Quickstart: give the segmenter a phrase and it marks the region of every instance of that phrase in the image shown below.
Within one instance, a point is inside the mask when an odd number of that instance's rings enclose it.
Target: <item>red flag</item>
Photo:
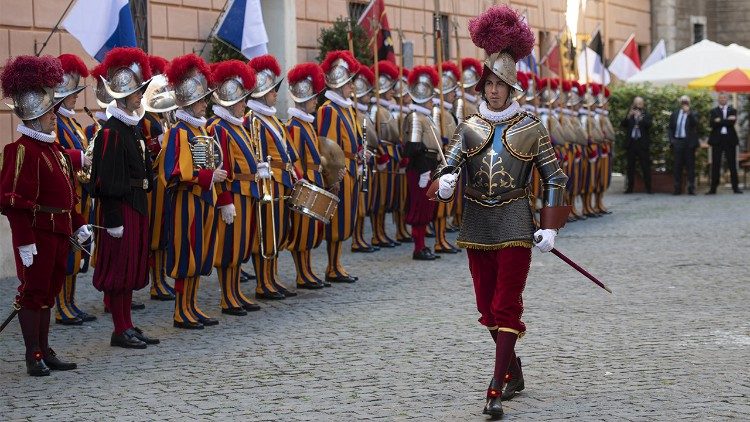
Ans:
[[[561,75],[560,57],[559,53],[558,40],[557,39],[553,45],[550,48],[542,59],[541,58],[540,64],[546,66],[549,70],[557,75]]]
[[[384,0],[372,0],[369,4],[358,20],[357,25],[361,26],[365,31],[371,40],[373,36],[374,29],[377,29],[377,25],[373,25],[374,21],[379,21],[379,33],[377,34],[378,60],[388,60],[396,64],[396,59],[389,24],[386,14]]]

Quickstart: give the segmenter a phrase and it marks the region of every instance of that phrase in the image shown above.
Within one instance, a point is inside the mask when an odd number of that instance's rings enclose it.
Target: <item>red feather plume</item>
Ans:
[[[334,51],[329,51],[326,55],[324,59],[321,63],[321,67],[325,73],[328,73],[331,69],[332,64],[338,59],[343,59],[347,64],[351,73],[358,73],[360,65],[350,52],[346,50],[336,50]]]
[[[0,76],[0,85],[2,89],[4,97],[13,97],[28,91],[35,90],[46,87],[53,88],[61,82],[63,78],[63,70],[59,59],[52,56],[47,55],[40,57],[22,55],[8,60],[5,65]]]
[[[252,90],[256,84],[256,75],[254,70],[250,66],[239,60],[229,60],[217,63],[211,68],[213,81],[217,84],[220,84],[226,80],[235,77],[241,77],[245,90]]]
[[[287,76],[288,83],[292,85],[310,76],[312,80],[313,89],[316,93],[322,91],[325,87],[324,73],[320,66],[316,63],[309,62],[307,63],[298,64],[288,71]]]
[[[424,65],[420,65],[413,68],[408,77],[408,84],[410,85],[414,84],[421,75],[426,75],[430,77],[433,86],[437,86],[439,82],[439,78],[437,72],[433,67]]]
[[[570,92],[572,87],[571,81],[565,80],[563,80],[562,83],[562,91],[565,92]]]
[[[159,56],[153,55],[149,55],[149,62],[152,74],[162,74],[166,73],[166,70],[169,62],[164,58]]]
[[[166,72],[167,78],[172,85],[176,85],[183,81],[190,73],[194,69],[195,69],[206,77],[209,85],[213,84],[212,74],[210,68],[203,58],[193,53],[181,56],[175,58],[170,62]]]
[[[528,75],[524,72],[521,72],[517,71],[517,78],[519,83],[523,89],[523,90],[527,90],[529,86],[529,79]]]
[[[605,97],[609,97],[610,96],[610,92],[609,88],[605,87],[604,88],[604,93]]]
[[[457,65],[457,64],[452,61],[444,61],[442,64],[442,69],[444,73],[449,72],[453,73],[454,76],[457,81],[461,81],[461,77],[459,69]],[[437,66],[435,66],[436,71],[437,70]]]
[[[541,80],[537,75],[533,74],[532,74],[534,82],[535,88],[535,89],[539,89],[541,85]]]
[[[360,65],[357,74],[362,76],[367,80],[370,85],[370,86],[374,86],[375,81],[375,77],[373,72],[370,68],[366,67],[368,66]]]
[[[100,77],[105,77],[106,79],[106,67],[102,64],[104,63],[99,63],[101,64],[98,64],[90,70],[90,76],[96,80],[98,82],[100,81]]]
[[[67,73],[76,73],[84,78],[89,76],[89,72],[86,66],[82,60],[78,56],[71,54],[63,54],[57,57],[60,61],[64,72]]]
[[[468,57],[462,59],[461,62],[462,69],[472,68],[477,74],[481,77],[483,70],[483,65],[481,61],[475,58]]]
[[[111,50],[106,54],[102,63],[108,74],[110,70],[114,70],[121,67],[128,67],[133,63],[137,62],[141,69],[144,81],[151,79],[152,75],[148,55],[139,48],[127,47],[119,47]]]
[[[401,70],[401,76],[408,79],[409,75],[411,72],[411,70],[405,67],[402,67]]]
[[[271,71],[276,77],[280,76],[281,72],[280,66],[276,58],[269,54],[259,56],[252,59],[248,62],[249,66],[254,69],[256,73],[266,69]]]
[[[535,39],[533,34],[526,21],[517,11],[506,5],[496,5],[489,8],[483,13],[469,21],[469,30],[473,43],[490,54],[506,51],[517,61],[529,55],[534,47]]]
[[[592,95],[596,96],[600,94],[601,92],[601,85],[596,83],[595,83],[588,84],[592,87],[591,88]]]
[[[386,60],[382,60],[377,63],[378,70],[380,74],[384,74],[388,76],[392,80],[397,80],[399,76],[399,71],[397,66],[390,61]]]
[[[549,88],[553,90],[557,89],[559,85],[559,80],[556,78],[543,78],[539,80],[539,85],[540,89],[544,88],[546,89],[549,83]]]

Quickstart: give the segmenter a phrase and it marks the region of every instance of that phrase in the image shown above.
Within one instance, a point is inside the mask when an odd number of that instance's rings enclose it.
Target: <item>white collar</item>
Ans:
[[[72,118],[75,116],[75,111],[69,110],[62,106],[61,105],[58,109],[58,113],[65,117]]]
[[[175,114],[175,118],[184,122],[194,127],[198,128],[206,126],[207,120],[205,117],[197,118],[187,112],[183,109],[178,109]]]
[[[366,104],[358,103],[356,103],[356,107],[358,111],[365,112],[367,112],[369,108],[368,107]]]
[[[211,107],[215,115],[233,125],[242,126],[243,122],[243,118],[239,118],[231,114],[231,112],[224,107],[216,104]]]
[[[460,97],[463,97],[468,101],[472,103],[476,104],[478,99],[478,96],[473,95],[466,92],[463,93],[463,94],[459,91],[457,95]]]
[[[531,104],[528,104],[528,103],[522,106],[524,110],[532,112],[533,112],[537,109]]]
[[[314,116],[298,108],[294,107],[290,107],[287,111],[288,115],[292,117],[295,117],[305,122],[312,123],[314,120]]]
[[[431,116],[431,110],[428,109],[420,105],[414,103],[409,105],[409,108],[411,111],[418,112],[427,116]]]
[[[249,99],[247,103],[248,107],[253,111],[259,114],[266,116],[271,116],[275,115],[277,111],[275,107],[272,107],[253,99]]]
[[[505,110],[498,112],[490,110],[487,105],[486,101],[482,101],[479,106],[479,111],[482,116],[488,120],[496,122],[506,120],[516,114],[520,111],[520,106],[517,101],[513,101]]]
[[[138,110],[142,113],[135,112],[132,114],[128,114],[123,110],[117,107],[114,101],[107,106],[107,113],[108,113],[117,119],[130,126],[136,126],[140,121],[143,117],[145,111],[142,107]]]
[[[550,113],[550,112],[549,108],[544,107],[540,107],[537,109],[539,113]]]
[[[329,89],[325,92],[324,96],[338,105],[342,107],[353,107],[353,101],[349,99],[346,99],[334,91]]]
[[[105,121],[109,119],[109,116],[104,112],[100,111],[96,111],[94,115],[96,119],[100,120]]]
[[[577,113],[569,109],[565,108],[562,109],[563,114],[570,116],[575,116]]]
[[[599,107],[596,111],[602,115],[604,116],[608,116],[609,112],[610,111],[600,108]]]
[[[394,103],[391,101],[385,100],[387,99],[380,98],[378,104],[386,108],[390,108]]]
[[[453,106],[453,104],[443,101],[445,111],[446,110],[452,110]],[[433,97],[432,102],[434,106],[439,106],[441,102],[439,98],[434,98]]]
[[[37,131],[21,123],[17,126],[16,130],[23,135],[27,136],[38,141],[46,143],[52,143],[56,140],[57,136],[54,131],[49,134]]]

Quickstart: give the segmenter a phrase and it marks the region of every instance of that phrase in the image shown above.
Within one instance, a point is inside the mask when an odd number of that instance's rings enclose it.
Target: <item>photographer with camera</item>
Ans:
[[[649,132],[652,124],[652,118],[645,109],[645,103],[642,97],[635,97],[627,116],[621,121],[621,126],[626,132],[626,142],[625,146],[627,154],[627,187],[624,193],[632,193],[635,180],[635,174],[636,160],[639,160],[642,175],[647,193],[652,193],[651,184],[651,173],[650,140]]]

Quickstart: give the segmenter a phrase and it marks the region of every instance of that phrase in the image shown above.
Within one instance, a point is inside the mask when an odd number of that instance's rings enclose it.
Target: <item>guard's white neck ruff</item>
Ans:
[[[353,101],[349,99],[346,99],[334,91],[329,89],[325,92],[324,96],[338,105],[342,107],[352,107]]]
[[[55,132],[49,133],[49,134],[37,131],[23,124],[19,124],[16,129],[18,132],[35,140],[47,143],[53,143],[57,137]]]
[[[383,98],[380,98],[379,100],[379,104],[384,107],[389,108],[395,104],[393,102]]]
[[[468,93],[464,93],[463,95],[466,100],[472,103],[476,104],[478,99],[478,97],[474,95]]]
[[[105,121],[109,119],[109,116],[104,112],[100,111],[96,111],[94,115],[96,119],[100,120]]]
[[[517,101],[513,101],[505,110],[498,112],[490,110],[487,105],[486,101],[482,101],[479,106],[479,111],[482,116],[488,120],[493,121],[501,121],[506,120],[516,114],[520,111],[520,106]]]
[[[234,125],[241,126],[243,123],[243,118],[239,118],[231,114],[231,112],[224,107],[219,105],[212,105],[212,109],[215,115],[228,122]]]
[[[298,108],[294,107],[290,107],[287,111],[288,115],[292,117],[295,117],[301,120],[306,122],[311,123],[314,121],[314,116]]]
[[[188,124],[192,126],[197,128],[205,126],[208,120],[205,117],[197,118],[190,114],[186,111],[182,109],[178,109],[175,114],[175,117],[179,120],[183,121]]]
[[[443,107],[447,110],[452,110],[453,106],[453,104],[443,101]],[[439,106],[440,104],[441,103],[439,98],[433,98],[432,101],[434,106]]]
[[[69,110],[62,106],[60,106],[58,110],[58,113],[66,117],[71,118],[75,116],[75,111]]]
[[[368,107],[366,104],[358,103],[356,104],[357,110],[358,110],[362,112],[366,112],[368,111]]]
[[[431,115],[431,110],[417,104],[410,104],[409,107],[410,110],[429,116]]]
[[[137,111],[132,114],[129,114],[125,111],[117,107],[115,101],[107,106],[107,113],[108,113],[117,119],[130,126],[136,126],[140,121],[143,117],[145,110],[142,108],[139,109],[140,113]]]
[[[249,99],[247,103],[248,107],[253,111],[264,116],[269,117],[275,115],[277,111],[275,107],[272,107],[253,99]]]

